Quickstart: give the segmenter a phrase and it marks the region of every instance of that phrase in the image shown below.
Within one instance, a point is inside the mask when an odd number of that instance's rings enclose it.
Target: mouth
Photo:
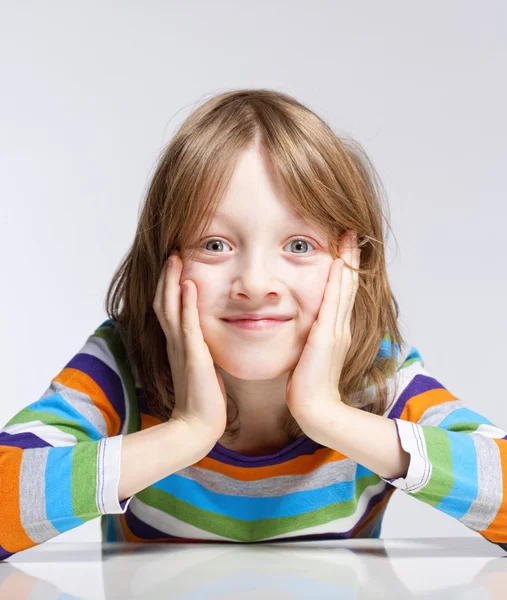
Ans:
[[[232,326],[243,330],[252,331],[257,331],[276,328],[281,326],[286,323],[287,323],[293,319],[273,319],[261,319],[260,320],[244,319],[231,321],[226,319],[220,319],[224,322]]]

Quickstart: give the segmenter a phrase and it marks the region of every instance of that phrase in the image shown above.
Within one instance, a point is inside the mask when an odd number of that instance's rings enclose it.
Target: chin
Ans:
[[[233,377],[239,379],[249,381],[269,380],[277,378],[287,373],[289,369],[279,368],[279,365],[270,365],[263,368],[258,365],[256,365],[241,363],[239,366],[236,361],[232,362],[221,362],[215,361],[219,367]]]
[[[293,367],[289,356],[281,360],[280,353],[270,359],[266,354],[259,356],[258,351],[254,353],[247,352],[237,353],[224,352],[223,347],[220,352],[216,353],[211,352],[214,363],[224,371],[234,377],[241,380],[254,381],[275,379],[284,375]]]
[[[274,379],[283,376],[296,366],[301,354],[304,345],[293,344],[289,338],[286,342],[273,345],[243,344],[232,343],[226,337],[213,335],[205,337],[205,341],[215,364],[233,377],[244,380],[253,381]]]

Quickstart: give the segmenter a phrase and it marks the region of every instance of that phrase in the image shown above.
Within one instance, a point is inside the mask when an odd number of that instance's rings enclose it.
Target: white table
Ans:
[[[443,538],[363,539],[303,543],[239,544],[87,543],[70,543],[48,542],[16,554],[0,564],[0,598],[50,600],[62,597],[96,599],[113,598],[172,599],[284,599],[315,598],[319,600],[406,598],[443,599],[507,599],[507,552],[479,537],[449,537]]]

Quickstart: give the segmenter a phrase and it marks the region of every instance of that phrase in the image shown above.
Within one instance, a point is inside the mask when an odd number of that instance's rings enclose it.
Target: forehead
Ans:
[[[289,211],[286,217],[282,220],[276,220],[274,224],[276,228],[280,227],[284,229],[288,227],[292,228],[297,227],[311,232],[323,245],[327,245],[326,233],[308,222],[296,213]],[[250,224],[243,218],[235,216],[217,209],[217,211],[211,223],[215,224],[236,226],[239,228],[244,227],[248,230]]]
[[[223,212],[221,210],[217,210],[217,211],[212,220],[226,223],[227,222],[233,223],[237,220],[239,223],[243,223],[245,219],[237,219],[234,214]],[[291,223],[303,225],[310,225],[299,215],[291,211],[287,211],[286,217],[290,220]]]

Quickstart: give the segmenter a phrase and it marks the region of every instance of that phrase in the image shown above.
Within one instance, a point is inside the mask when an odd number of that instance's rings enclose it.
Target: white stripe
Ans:
[[[62,431],[57,427],[46,424],[38,420],[28,422],[10,425],[2,429],[2,432],[6,432],[12,434],[27,432],[33,433],[46,442],[54,446],[74,446],[77,442],[77,438],[73,435]]]

